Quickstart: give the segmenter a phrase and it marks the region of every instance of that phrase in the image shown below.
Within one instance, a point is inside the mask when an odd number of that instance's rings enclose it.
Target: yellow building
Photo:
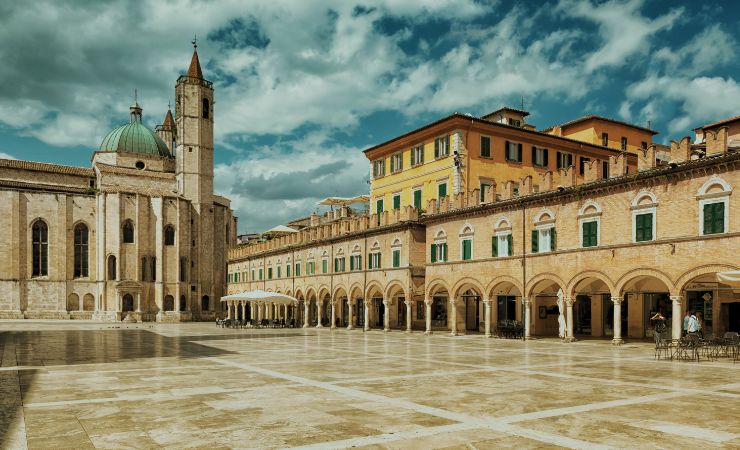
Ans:
[[[503,108],[479,118],[456,113],[368,149],[364,153],[371,162],[371,212],[376,213],[409,205],[424,210],[430,199],[437,199],[461,193],[469,194],[478,189],[482,200],[487,186],[491,188],[495,198],[502,195],[504,189],[511,189],[516,196],[526,177],[531,176],[534,192],[539,191],[539,181],[549,172],[561,177],[575,175],[575,183],[585,182],[589,169],[599,178],[608,178],[609,159],[624,153],[615,145],[604,146],[576,132],[572,137],[536,131],[533,126],[523,123],[528,112],[509,108]],[[611,131],[614,136],[626,135],[628,139],[626,162],[628,174],[636,170],[638,157],[630,151],[638,149],[644,140],[650,146],[654,132],[629,125],[618,128],[618,123],[605,123],[604,127],[616,127],[619,132]],[[640,143],[636,146],[631,145],[632,141]]]
[[[652,137],[659,133],[651,129],[599,116],[595,115],[587,115],[568,122],[541,130],[541,132],[577,140],[633,153],[639,149],[647,149],[652,142]]]

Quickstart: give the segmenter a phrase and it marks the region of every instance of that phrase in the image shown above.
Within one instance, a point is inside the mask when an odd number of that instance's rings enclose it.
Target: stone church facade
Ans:
[[[142,124],[142,108],[135,102],[130,108],[129,122],[110,131],[92,157],[92,167],[76,167],[16,160],[0,160],[0,318],[91,319],[110,321],[162,321],[211,320],[221,308],[218,300],[225,292],[227,249],[236,242],[236,222],[229,200],[213,193],[213,138],[214,108],[212,83],[204,79],[196,50],[187,73],[177,79],[175,116],[169,110],[163,123],[154,132]]]

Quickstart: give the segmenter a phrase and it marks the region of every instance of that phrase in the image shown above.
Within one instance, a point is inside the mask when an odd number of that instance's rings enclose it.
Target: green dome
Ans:
[[[120,126],[112,130],[103,140],[100,146],[100,151],[122,152],[135,153],[152,156],[173,157],[164,141],[154,132],[139,122],[132,122]]]

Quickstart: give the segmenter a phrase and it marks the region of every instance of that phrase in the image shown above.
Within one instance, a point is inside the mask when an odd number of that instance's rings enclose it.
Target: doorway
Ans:
[[[731,303],[723,303],[721,311],[723,317],[727,317],[727,324],[726,331],[733,332],[740,332],[740,302],[735,302]]]
[[[122,311],[125,312],[130,312],[134,311],[134,303],[133,298],[131,294],[126,294],[123,296],[122,303]]]
[[[406,324],[406,312],[405,297],[397,297],[397,324],[399,328],[405,328]]]
[[[383,299],[377,297],[373,299],[373,303],[375,315],[375,326],[379,327],[383,327],[384,325],[385,308],[383,303]]]
[[[588,335],[592,335],[591,312],[591,300],[590,296],[583,295],[579,295],[576,297],[575,314],[575,334]]]
[[[462,297],[465,305],[466,331],[479,331],[480,315],[480,296],[473,291],[467,291]]]

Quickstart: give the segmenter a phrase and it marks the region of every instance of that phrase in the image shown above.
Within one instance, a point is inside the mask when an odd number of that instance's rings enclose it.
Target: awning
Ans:
[[[361,195],[359,196],[346,198],[338,197],[332,197],[326,198],[317,204],[323,205],[334,206],[348,206],[352,204],[363,203],[369,203],[369,196],[365,195]]]
[[[221,301],[230,301],[234,300],[245,301],[263,301],[281,304],[288,304],[292,305],[297,304],[298,300],[296,298],[283,294],[259,290],[255,290],[251,291],[246,291],[221,297]]]
[[[720,272],[717,273],[717,278],[720,283],[729,285],[735,288],[740,289],[740,270],[736,271]]]
[[[262,233],[263,234],[288,234],[297,233],[298,231],[292,228],[282,225],[278,225]]]

